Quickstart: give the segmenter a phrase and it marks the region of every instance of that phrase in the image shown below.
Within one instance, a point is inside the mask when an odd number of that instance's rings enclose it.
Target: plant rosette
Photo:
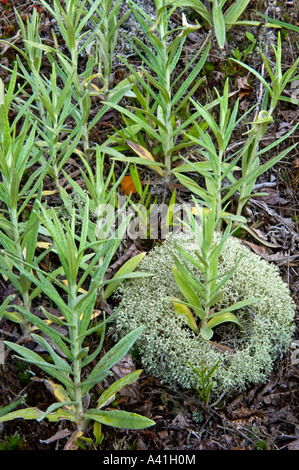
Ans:
[[[213,341],[208,341],[195,334],[186,324],[181,316],[176,314],[173,304],[168,298],[182,298],[172,274],[173,254],[181,258],[174,244],[180,245],[186,252],[193,253],[199,248],[190,232],[177,235],[170,234],[162,245],[158,246],[142,259],[140,268],[152,274],[150,283],[147,278],[134,279],[125,281],[117,294],[122,298],[122,305],[116,318],[116,336],[121,336],[141,325],[146,325],[136,344],[144,370],[172,386],[181,386],[188,389],[195,385],[192,367],[199,368],[204,364],[209,370],[218,362],[213,378],[215,385],[211,393],[215,398],[225,393],[240,393],[252,384],[265,382],[272,370],[275,361],[281,353],[287,350],[292,341],[294,326],[295,305],[290,294],[288,287],[283,281],[276,266],[265,261],[245,247],[240,240],[232,236],[228,238],[219,258],[219,275],[224,274],[234,267],[241,255],[242,259],[231,278],[220,288],[223,296],[216,309],[226,308],[235,303],[251,297],[257,298],[256,302],[235,312],[243,326],[242,330],[234,323],[225,323],[214,328]],[[190,269],[196,269],[190,265]]]

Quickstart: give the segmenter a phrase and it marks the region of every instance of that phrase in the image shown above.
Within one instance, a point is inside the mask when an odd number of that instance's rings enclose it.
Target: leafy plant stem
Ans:
[[[165,139],[163,143],[164,148],[165,162],[166,169],[165,170],[165,181],[169,183],[171,172],[172,163],[171,160],[171,150],[173,147],[173,140],[171,137],[171,133],[172,129],[171,124],[172,111],[171,102],[171,76],[170,72],[169,67],[166,67],[165,80],[165,88],[167,91],[169,98],[166,103],[165,110],[165,124],[166,126]],[[165,38],[166,33],[165,28],[163,20],[160,25],[161,30],[160,30],[162,41],[163,46],[162,53],[162,63],[167,63],[168,59],[166,39]]]
[[[9,210],[10,214],[10,220],[13,226],[13,237],[15,249],[17,255],[21,260],[23,257],[22,251],[20,243],[20,236],[18,219],[17,212],[17,207],[14,207]],[[31,307],[31,303],[30,301],[28,288],[30,284],[27,283],[23,277],[22,287],[23,285],[22,294],[22,299],[24,307],[29,311]],[[27,338],[30,336],[32,326],[30,321],[25,319],[22,323],[23,333],[24,337]]]
[[[257,119],[254,123],[249,133],[248,139],[246,143],[242,157],[242,172],[243,176],[249,175],[258,167],[259,163],[259,158],[257,155],[259,144],[265,133],[268,125],[270,123],[273,121],[271,114],[266,111],[261,111],[258,115]],[[250,183],[244,182],[241,187],[238,202],[236,213],[237,216],[240,216],[242,212],[244,206],[247,202],[248,197],[251,193],[252,188],[255,180]]]
[[[83,416],[84,411],[83,408],[83,398],[82,394],[81,373],[82,368],[81,365],[81,360],[79,357],[81,346],[81,341],[79,337],[79,315],[76,306],[77,302],[76,297],[76,287],[75,285],[70,289],[69,302],[69,308],[73,313],[72,317],[73,321],[70,330],[71,350],[73,359],[72,366],[74,389],[74,398],[76,410],[75,414],[77,419],[77,430],[80,432],[84,430],[85,426],[85,419]]]

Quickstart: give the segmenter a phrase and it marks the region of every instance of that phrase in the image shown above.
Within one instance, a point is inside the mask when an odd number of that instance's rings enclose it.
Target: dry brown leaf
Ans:
[[[254,87],[248,84],[247,77],[238,77],[236,81],[236,83],[239,93],[239,98],[241,99],[246,96],[250,97],[254,90]]]
[[[135,194],[137,191],[131,175],[126,175],[128,176],[124,176],[121,182],[121,186],[126,195],[130,195],[130,193]]]
[[[297,439],[288,444],[288,450],[299,450],[299,439]]]
[[[133,361],[130,355],[126,354],[125,356],[112,367],[112,371],[116,374],[117,378],[117,379],[122,378],[134,371],[135,371],[135,365],[134,367]]]
[[[288,204],[288,201],[280,196],[278,192],[275,189],[271,188],[267,188],[263,189],[263,188],[259,191],[263,192],[268,193],[268,195],[262,196],[257,196],[256,199],[258,199],[270,205],[275,205],[282,204],[280,205]]]
[[[190,428],[190,424],[188,420],[184,414],[182,413],[184,412],[179,412],[178,414],[171,423],[171,425],[170,425],[172,429],[178,429],[183,430],[188,429],[189,426]]]
[[[229,416],[231,420],[242,420],[242,426],[244,426],[249,418],[261,416],[263,416],[263,411],[261,410],[247,408],[245,405],[241,405],[238,409],[231,412]]]
[[[83,434],[81,431],[75,430],[67,442],[64,448],[64,450],[78,450],[79,447],[77,443],[76,442],[77,439],[83,435]]]
[[[270,254],[266,248],[264,247],[245,240],[242,240],[243,244],[247,245],[253,252],[260,256],[267,261],[272,262],[284,262],[288,261],[288,257],[286,256],[284,252],[278,252]],[[290,258],[289,256],[289,261],[295,258],[292,255]]]
[[[112,370],[115,375],[117,380],[126,376],[136,370],[131,357],[128,353],[112,367]],[[121,396],[125,396],[137,399],[138,397],[138,387],[136,382],[133,383],[124,387],[118,392]]]
[[[64,430],[59,431],[51,437],[49,439],[45,440],[40,440],[41,443],[49,444],[58,440],[63,439],[68,436],[71,435],[71,431],[67,429],[62,429]]]

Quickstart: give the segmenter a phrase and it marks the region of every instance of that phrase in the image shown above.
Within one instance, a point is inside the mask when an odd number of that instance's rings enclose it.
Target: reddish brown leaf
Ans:
[[[126,195],[130,195],[130,193],[135,194],[137,191],[135,185],[131,176],[129,175],[125,176],[124,176],[121,182],[121,186]]]

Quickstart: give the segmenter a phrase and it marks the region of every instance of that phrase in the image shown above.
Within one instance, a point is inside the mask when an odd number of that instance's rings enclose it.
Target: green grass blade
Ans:
[[[174,265],[172,268],[172,272],[175,280],[179,289],[184,297],[186,299],[189,306],[191,305],[197,315],[201,318],[202,318],[202,307],[198,296],[195,292],[193,288],[190,284],[181,273]]]
[[[235,0],[233,4],[229,7],[224,16],[225,22],[227,25],[231,25],[235,23],[242,14],[247,7],[250,1],[251,0]]]
[[[225,21],[221,7],[218,4],[218,0],[214,0],[212,9],[213,23],[217,40],[219,46],[222,50],[224,48],[226,39],[226,28]]]
[[[242,324],[234,314],[230,313],[224,313],[212,319],[207,322],[207,328],[212,329],[216,326],[220,324],[222,324],[226,322],[232,322],[237,324],[241,329],[243,328]]]

